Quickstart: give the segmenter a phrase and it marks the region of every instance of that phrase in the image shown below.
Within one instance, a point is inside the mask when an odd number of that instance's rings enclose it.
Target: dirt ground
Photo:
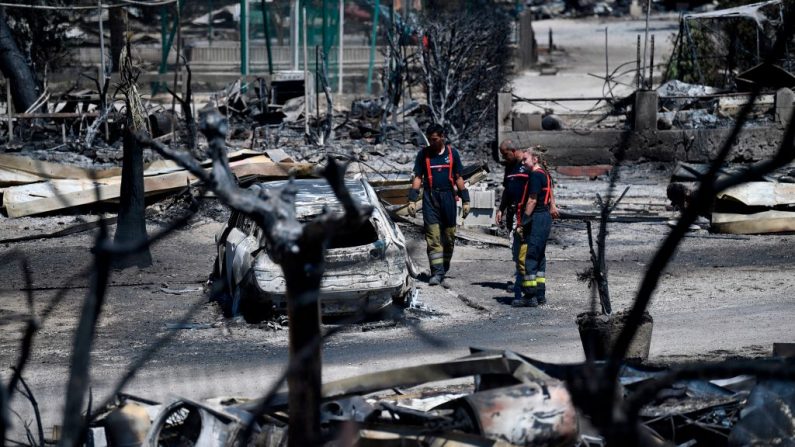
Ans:
[[[253,326],[224,319],[216,305],[207,302],[202,290],[214,257],[213,236],[223,225],[217,204],[153,248],[154,266],[144,269],[131,269],[113,274],[92,357],[92,385],[95,401],[103,397],[133,361],[198,302],[199,310],[190,320],[198,329],[182,329],[137,375],[126,391],[161,401],[174,394],[195,399],[223,395],[254,397],[264,393],[283,369],[287,355],[287,332],[272,325]],[[589,307],[590,290],[575,275],[588,266],[585,225],[581,221],[563,220],[555,223],[548,251],[548,306],[516,309],[502,302],[511,296],[505,289],[513,268],[507,247],[459,242],[449,280],[450,290],[418,283],[420,309],[407,309],[399,322],[375,322],[351,325],[324,345],[324,380],[330,380],[372,371],[457,357],[466,354],[469,346],[511,349],[548,362],[572,362],[584,359],[573,319]],[[795,302],[792,298],[795,235],[729,236],[698,230],[690,232],[668,270],[664,271],[651,310],[655,323],[650,360],[660,363],[769,354],[773,342],[791,341]],[[21,320],[27,313],[24,285],[17,263],[9,260],[9,253],[23,253],[32,269],[35,308],[38,315],[67,279],[91,264],[92,231],[53,239],[4,244],[0,269],[0,315],[6,327],[0,336],[0,363],[11,366],[17,358],[21,333]],[[67,378],[73,335],[88,280],[76,280],[62,302],[42,324],[25,377],[41,403],[46,426],[58,423]],[[611,291],[616,311],[628,307],[655,248],[669,230],[663,210],[647,222],[611,224],[608,253]],[[662,208],[670,166],[646,164],[623,169],[619,186],[632,185],[624,207]],[[607,179],[583,180],[560,178],[558,198],[564,210],[583,210],[596,192],[605,192]],[[4,219],[4,227],[23,234],[38,224],[57,225],[58,218]],[[421,266],[428,266],[418,228],[403,224],[415,259]],[[16,398],[13,405],[25,420],[31,418],[26,402]]]

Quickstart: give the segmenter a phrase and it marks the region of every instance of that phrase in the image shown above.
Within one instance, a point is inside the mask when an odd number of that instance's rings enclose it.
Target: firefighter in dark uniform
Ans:
[[[470,210],[470,198],[462,176],[463,167],[458,151],[445,143],[444,128],[437,124],[431,124],[425,132],[430,145],[418,152],[413,171],[414,176],[409,194],[408,212],[413,217],[416,213],[416,203],[420,197],[420,187],[423,186],[422,209],[427,250],[431,271],[430,285],[440,285],[450,267],[454,248],[457,212],[456,201],[458,196],[462,201],[462,218],[466,218]]]
[[[511,232],[512,246],[512,258],[515,264],[514,299],[522,299],[521,283],[525,274],[525,260],[527,248],[521,229],[521,225],[523,209],[522,205],[525,201],[528,191],[528,185],[530,169],[523,165],[523,151],[516,148],[511,141],[507,140],[501,144],[499,148],[501,156],[505,163],[505,172],[503,180],[504,189],[502,195],[499,209],[496,216],[497,224],[501,226],[503,222]]]
[[[538,156],[529,150],[524,153],[524,166],[530,170],[527,192],[523,207],[521,227],[527,247],[525,262],[525,274],[521,283],[523,296],[514,300],[512,305],[516,307],[533,307],[546,304],[546,279],[545,275],[546,269],[545,251],[552,224],[552,216],[558,214],[553,197],[551,176],[541,167]]]

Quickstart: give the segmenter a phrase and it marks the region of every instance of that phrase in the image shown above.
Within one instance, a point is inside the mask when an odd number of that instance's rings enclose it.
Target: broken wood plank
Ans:
[[[795,212],[777,211],[771,210],[752,214],[712,213],[712,225],[715,230],[722,233],[739,234],[760,234],[795,231]]]
[[[99,117],[99,112],[55,112],[53,113],[26,113],[14,114],[14,118],[19,119],[73,119],[78,118]]]
[[[121,176],[92,180],[59,179],[7,188],[3,195],[3,204],[9,217],[19,217],[44,213],[97,202],[111,201],[119,198],[120,192]],[[231,162],[230,167],[233,173],[241,180],[250,180],[258,178],[286,178],[291,174],[300,177],[311,176],[314,166],[306,163],[276,163],[260,153],[259,155]],[[169,192],[180,189],[197,182],[197,178],[167,161],[159,161],[152,164],[144,178],[144,190],[147,195]]]
[[[482,232],[460,227],[456,229],[456,238],[462,239],[467,241],[507,247],[511,248],[511,244],[508,239],[483,233]]]
[[[257,156],[231,162],[229,164],[232,171],[239,180],[244,181],[248,181],[259,178],[287,178],[291,173],[298,177],[307,177],[313,174],[314,165],[307,163],[275,163],[265,155],[260,154]]]
[[[718,200],[731,200],[742,203],[747,206],[758,206],[773,207],[781,205],[786,205],[795,204],[795,184],[790,183],[768,182],[749,182],[743,184],[728,188],[717,195]]]
[[[105,184],[99,183],[87,185],[85,183],[76,185],[73,183],[67,186],[63,183],[59,186],[53,181],[42,184],[26,185],[7,189],[3,196],[3,204],[9,217],[19,217],[44,213],[118,198],[120,194],[121,185],[120,176],[117,183],[114,179]],[[185,171],[171,173],[144,178],[144,187],[145,193],[162,192],[183,188],[197,179]],[[68,192],[58,192],[58,187],[65,188],[73,188]]]
[[[113,168],[97,170],[89,169],[67,164],[57,163],[39,160],[24,156],[4,154],[0,154],[0,169],[19,171],[37,176],[42,179],[38,181],[49,179],[81,179],[104,178],[121,175],[121,168]]]

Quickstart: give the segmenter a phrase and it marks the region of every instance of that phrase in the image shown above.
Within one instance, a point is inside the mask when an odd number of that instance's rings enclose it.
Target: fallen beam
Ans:
[[[791,232],[795,231],[795,212],[777,211],[770,211],[751,214],[712,213],[712,225],[714,229],[722,233],[739,234],[760,234],[784,232]]]

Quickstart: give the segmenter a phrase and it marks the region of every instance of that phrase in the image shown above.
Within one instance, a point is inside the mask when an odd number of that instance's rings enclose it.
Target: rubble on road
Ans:
[[[718,193],[709,212],[712,230],[719,233],[740,234],[762,234],[795,231],[795,166],[791,165],[777,170],[760,179],[728,188]],[[701,164],[678,163],[667,191],[673,205],[681,209],[687,206],[698,187],[699,182],[709,169],[709,165]],[[741,172],[745,167],[727,167],[719,169],[718,178]]]
[[[543,363],[510,351],[473,350],[468,356],[445,362],[400,368],[334,381],[324,385],[320,415],[325,438],[331,442],[364,446],[412,445],[486,446],[584,446],[605,445],[604,440],[576,410],[565,379],[584,364],[558,365]],[[656,400],[642,408],[639,416],[642,429],[660,444],[727,446],[776,443],[778,439],[791,439],[795,433],[789,416],[795,404],[795,387],[791,382],[757,381],[752,375],[712,381],[708,378],[677,381],[657,393]],[[232,397],[215,398],[200,402],[177,398],[166,405],[127,395],[119,395],[114,404],[95,412],[90,431],[94,446],[139,445],[178,445],[231,446],[240,443],[249,423],[253,424],[251,442],[264,446],[283,446],[287,444],[287,393],[277,393],[263,406],[263,401]],[[625,398],[630,398],[643,387],[667,375],[669,368],[635,365],[622,367],[620,381]],[[783,359],[760,359],[759,362],[779,362]]]

